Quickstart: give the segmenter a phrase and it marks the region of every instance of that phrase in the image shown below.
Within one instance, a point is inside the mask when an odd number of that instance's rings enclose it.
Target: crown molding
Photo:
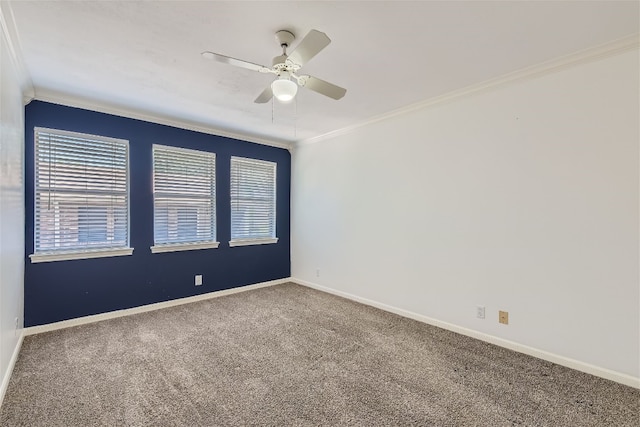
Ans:
[[[409,105],[324,134],[295,142],[293,148],[322,141],[351,133],[360,128],[398,116],[406,114],[488,91],[511,84],[536,78],[579,65],[595,61],[640,48],[640,34],[636,33],[604,44],[599,45],[513,72],[450,92]]]
[[[12,62],[16,69],[18,75],[19,83],[23,96],[23,100],[26,105],[33,97],[34,89],[31,77],[24,62],[19,36],[17,31],[13,12],[9,2],[5,1],[0,1],[0,25],[2,34],[6,41]]]
[[[33,99],[78,108],[129,118],[170,126],[182,129],[240,140],[290,150],[293,143],[265,138],[252,135],[231,132],[218,128],[202,124],[160,115],[124,107],[86,99],[42,88],[37,88]]]

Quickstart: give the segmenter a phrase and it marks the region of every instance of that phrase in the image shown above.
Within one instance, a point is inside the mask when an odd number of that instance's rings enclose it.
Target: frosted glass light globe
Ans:
[[[287,78],[281,78],[276,80],[271,84],[271,88],[274,96],[281,102],[288,102],[292,100],[295,96],[297,92],[298,87],[296,83],[292,81]]]

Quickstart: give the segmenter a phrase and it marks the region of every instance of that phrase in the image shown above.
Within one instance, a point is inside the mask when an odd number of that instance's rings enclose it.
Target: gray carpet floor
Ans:
[[[640,391],[318,291],[293,284],[284,284],[157,311],[26,337],[0,413],[1,426],[154,426],[319,425],[386,426],[640,426]]]

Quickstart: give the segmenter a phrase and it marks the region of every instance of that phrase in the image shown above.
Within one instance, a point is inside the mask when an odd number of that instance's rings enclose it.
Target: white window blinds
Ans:
[[[272,162],[231,156],[231,246],[249,244],[276,243],[276,163]]]
[[[197,249],[217,247],[216,237],[215,170],[215,153],[158,145],[153,145],[154,243],[153,252],[162,252],[171,247],[171,250]],[[180,249],[174,247],[185,246]]]
[[[41,128],[35,128],[35,193],[34,254],[31,259],[35,263],[39,254],[82,253],[113,249],[129,248],[129,168],[128,141],[78,133]]]

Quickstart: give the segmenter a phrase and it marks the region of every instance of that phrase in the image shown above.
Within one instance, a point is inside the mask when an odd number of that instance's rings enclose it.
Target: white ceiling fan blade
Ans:
[[[304,75],[306,76],[300,76],[298,80],[299,85],[306,88],[331,98],[337,100],[341,99],[346,93],[346,89],[343,88],[315,77]]]
[[[293,52],[289,54],[287,60],[301,67],[332,42],[325,33],[315,30],[311,30],[297,46]]]
[[[266,103],[273,97],[273,93],[270,84],[254,101],[254,103]]]
[[[260,65],[219,54],[207,51],[201,53],[204,58],[231,65],[251,70],[265,73],[272,72],[270,68]]]

